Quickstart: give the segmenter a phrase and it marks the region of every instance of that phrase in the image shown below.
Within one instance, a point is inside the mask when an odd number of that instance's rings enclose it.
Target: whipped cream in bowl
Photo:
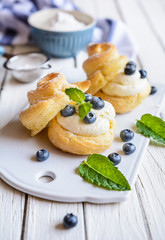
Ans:
[[[78,115],[77,110],[75,114],[69,117],[63,117],[59,112],[57,116],[57,121],[61,127],[62,126],[65,129],[75,134],[83,136],[96,136],[107,133],[109,131],[110,127],[110,121],[113,121],[115,117],[115,111],[111,103],[105,101],[104,100],[105,104],[104,108],[100,109],[101,110],[96,110],[92,108],[91,111],[95,113],[97,117],[95,122],[91,124],[88,124],[83,121]]]
[[[65,32],[80,30],[84,28],[85,27],[85,23],[79,21],[72,15],[66,12],[58,11],[60,12],[56,12],[53,18],[46,22],[43,26],[44,27],[48,30],[53,31],[67,31]]]
[[[85,13],[78,11],[67,11],[55,8],[49,8],[47,9],[43,9],[36,12],[30,15],[28,19],[28,22],[31,28],[31,33],[34,40],[38,47],[44,52],[51,56],[56,57],[60,57],[64,58],[69,57],[74,57],[92,41],[93,33],[94,28],[96,24],[96,20],[91,16]]]

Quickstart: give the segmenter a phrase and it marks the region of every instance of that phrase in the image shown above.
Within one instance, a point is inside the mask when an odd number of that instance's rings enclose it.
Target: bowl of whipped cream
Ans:
[[[97,21],[92,17],[84,13],[77,11],[66,11],[54,8],[50,8],[48,9],[40,10],[33,14],[28,18],[28,22],[31,27],[32,36],[36,43],[39,48],[45,53],[50,56],[63,58],[70,57],[75,57],[79,51],[86,48],[87,45],[91,42],[94,28]]]

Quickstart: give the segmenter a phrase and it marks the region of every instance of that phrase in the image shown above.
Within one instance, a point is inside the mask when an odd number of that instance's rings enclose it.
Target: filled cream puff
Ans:
[[[91,123],[87,122],[80,118],[77,111],[71,116],[66,117],[62,116],[60,111],[57,115],[50,123],[48,131],[48,136],[51,142],[57,147],[66,152],[77,154],[86,155],[96,153],[100,153],[104,151],[109,148],[113,140],[116,127],[115,116],[115,111],[113,107],[109,102],[105,102],[103,109],[97,110],[92,108],[90,113],[88,114],[90,120],[94,115],[95,121]]]
[[[111,103],[104,101],[97,97],[93,97],[89,94],[85,94],[85,98],[84,102],[90,102],[92,108],[90,110],[86,116],[82,119],[79,114],[79,106],[69,98],[65,91],[66,89],[75,88],[80,90],[83,92],[87,91],[91,84],[89,80],[72,84],[68,83],[63,75],[59,73],[50,73],[38,82],[36,90],[31,90],[28,94],[29,107],[20,113],[19,117],[21,122],[27,129],[31,130],[31,135],[34,136],[39,133],[43,129],[48,127],[48,136],[53,145],[63,151],[78,154],[86,155],[94,153],[100,153],[109,148],[113,140],[116,127],[115,118],[115,111]]]
[[[151,88],[149,83],[146,78],[147,74],[145,70],[138,71],[134,62],[128,60],[127,56],[124,55],[120,56],[116,48],[113,44],[109,43],[100,43],[96,44],[90,44],[87,48],[87,50],[89,57],[83,64],[83,67],[87,74],[88,78],[91,82],[91,86],[88,90],[88,92],[105,100],[109,102],[114,106],[116,113],[124,113],[128,112],[132,110],[137,106],[150,94]]]

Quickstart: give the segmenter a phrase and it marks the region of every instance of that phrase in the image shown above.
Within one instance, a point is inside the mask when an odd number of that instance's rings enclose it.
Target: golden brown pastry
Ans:
[[[116,113],[124,113],[128,112],[132,110],[137,106],[149,95],[151,90],[150,85],[146,79],[146,71],[144,70],[137,71],[136,66],[134,62],[129,62],[127,56],[124,55],[120,56],[118,52],[116,47],[111,43],[100,43],[96,44],[90,44],[87,48],[87,50],[89,57],[83,64],[83,67],[86,73],[88,78],[91,82],[91,85],[88,92],[96,96],[100,97],[104,100],[111,102],[115,109]]]
[[[102,134],[95,136],[86,136],[75,134],[63,128],[57,121],[56,116],[51,122],[49,127],[48,130],[48,136],[53,145],[59,148],[63,151],[81,155],[85,155],[104,152],[105,150],[109,148],[113,140],[116,127],[116,123],[115,120],[111,121],[110,120],[110,124],[109,131],[103,134]]]
[[[52,73],[47,75],[38,82],[36,90],[33,90],[28,93],[28,98],[30,106],[25,110],[20,113],[19,118],[24,126],[28,129],[31,130],[31,135],[33,136],[40,132],[43,128],[45,128],[50,121],[55,116],[56,116],[59,111],[67,105],[70,101],[69,97],[64,93],[64,92],[66,88],[75,87],[81,89],[82,91],[86,91],[89,87],[90,86],[90,82],[89,80],[82,82],[73,84],[69,84],[66,80],[63,74],[57,73]]]

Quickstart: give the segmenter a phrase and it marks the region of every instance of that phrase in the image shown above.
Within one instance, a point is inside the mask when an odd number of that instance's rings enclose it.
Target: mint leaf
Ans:
[[[147,137],[150,137],[158,142],[165,144],[165,122],[161,119],[158,117],[154,116],[150,114],[144,114],[141,118],[141,120],[137,120],[137,121],[136,125],[140,133]]]
[[[85,164],[80,164],[79,167],[79,172],[81,177],[90,182],[100,187],[103,187],[110,190],[117,190],[122,191],[127,190],[127,189],[121,186],[106,178],[100,174],[95,171],[87,165]]]
[[[88,102],[86,102],[84,103],[80,105],[79,105],[78,109],[79,113],[79,117],[83,119],[90,111],[92,107],[92,105]]]
[[[121,172],[114,166],[112,162],[110,162],[108,158],[102,155],[98,154],[91,154],[87,159],[87,161],[84,161],[83,164],[80,164],[79,169],[80,175],[85,179],[99,186],[104,187],[109,189],[120,190],[129,190],[131,189],[129,184],[127,180]]]
[[[116,168],[110,160],[106,157],[102,155],[98,154],[93,154],[91,155],[90,155],[85,163],[86,164],[91,168],[103,176],[116,183],[122,186],[126,189],[129,190],[131,189],[129,184],[127,180],[123,174],[119,171],[117,167]]]
[[[85,98],[85,94],[79,89],[75,88],[67,88],[69,89],[65,89],[65,93],[69,96],[69,98],[75,102],[80,103],[84,102]]]

